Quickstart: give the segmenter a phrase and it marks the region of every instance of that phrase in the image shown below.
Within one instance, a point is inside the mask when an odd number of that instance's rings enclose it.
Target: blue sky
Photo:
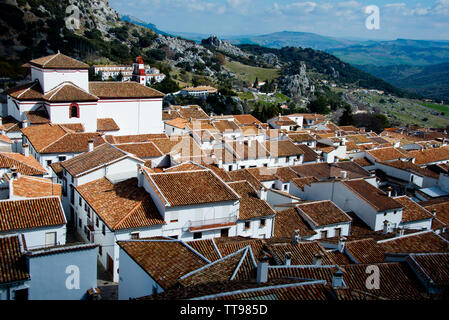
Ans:
[[[222,35],[235,35],[264,34],[286,30],[293,31],[312,32],[329,36],[352,38],[379,39],[394,39],[398,38],[440,40],[449,40],[449,0],[412,0],[408,1],[398,0],[296,0],[126,0],[109,0],[110,5],[121,14],[130,14],[142,20],[153,23],[161,30],[168,31],[189,32]],[[380,9],[380,30],[368,30],[365,25],[365,21],[368,16],[365,12],[365,8],[370,5],[377,5]]]

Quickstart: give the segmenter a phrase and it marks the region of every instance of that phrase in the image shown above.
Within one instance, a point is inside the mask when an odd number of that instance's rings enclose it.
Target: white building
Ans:
[[[112,118],[120,129],[116,134],[134,134],[157,133],[163,132],[162,111],[162,99],[164,94],[135,82],[88,82],[88,65],[59,53],[53,55],[30,61],[32,83],[11,89],[6,92],[8,97],[8,114],[19,121],[25,120],[25,112],[41,110],[46,110],[50,123],[57,124],[82,124],[87,132],[96,132],[98,128],[98,119]]]

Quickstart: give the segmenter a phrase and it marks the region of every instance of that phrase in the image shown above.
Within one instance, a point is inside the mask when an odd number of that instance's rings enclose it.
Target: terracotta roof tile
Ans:
[[[319,180],[314,177],[305,177],[301,178],[296,178],[291,180],[291,182],[295,184],[295,186],[304,191],[305,186],[309,186],[313,183],[318,181]]]
[[[142,188],[138,188],[137,183],[137,179],[130,179],[113,185],[106,177],[101,179],[76,187],[77,191],[107,225],[112,230],[128,229],[149,226],[166,224],[161,217],[149,194]]]
[[[132,154],[142,159],[154,158],[163,156],[162,152],[159,150],[153,142],[147,142],[143,143],[138,143],[118,144],[114,145],[121,150]]]
[[[98,101],[98,97],[86,91],[70,82],[64,82],[59,85],[47,93],[43,96],[43,100],[50,102],[94,102]]]
[[[120,128],[114,120],[115,119],[109,118],[106,118],[102,119],[97,119],[97,131],[100,132],[119,131],[120,129]]]
[[[449,160],[449,146],[444,147],[436,148],[435,148],[417,151],[413,151],[409,152],[410,157],[412,157],[416,158],[415,164],[420,165],[422,165],[434,162],[445,161]]]
[[[348,241],[345,244],[345,249],[346,253],[350,255],[358,263],[364,264],[375,263],[380,263],[385,262],[385,254],[382,246],[375,241],[371,238]]]
[[[60,53],[55,54],[47,56],[32,60],[29,62],[32,66],[36,66],[45,69],[89,69],[89,65]]]
[[[208,169],[203,171],[199,171],[167,173],[150,174],[149,178],[157,187],[163,195],[162,201],[165,203],[165,199],[169,202],[170,206],[180,206],[228,201],[237,201],[239,198],[225,183],[218,178]]]
[[[39,176],[48,173],[46,171],[39,163],[35,158],[31,156],[25,157],[24,155],[16,153],[0,153],[0,168],[12,168],[14,165],[20,174],[33,176],[35,175]]]
[[[192,251],[180,241],[117,241],[118,245],[147,273],[165,290],[176,285],[180,277],[201,267],[205,266],[208,263]]]
[[[381,149],[376,149],[367,151],[367,153],[373,157],[377,161],[386,161],[397,160],[405,158],[409,158],[407,154],[403,151],[397,148],[379,148]]]
[[[32,125],[41,124],[45,124],[50,123],[49,115],[48,114],[46,110],[44,109],[45,110],[31,111],[26,111],[25,114],[27,119],[31,126]]]
[[[383,249],[387,253],[429,253],[431,252],[436,253],[440,253],[449,252],[449,242],[434,233],[435,232],[430,231],[428,232],[420,232],[422,233],[408,235],[379,242]]]
[[[278,238],[283,237],[287,237],[293,239],[294,234],[297,229],[301,237],[306,237],[313,236],[317,234],[304,219],[298,212],[298,208],[289,208],[289,209],[278,211],[275,218],[273,235]]]
[[[10,237],[0,238],[0,284],[6,284],[6,283],[22,281],[29,279],[30,277],[26,263],[23,254],[23,249],[20,244],[19,236],[12,236]]]
[[[421,220],[430,219],[433,217],[430,212],[406,196],[401,196],[403,197],[395,197],[394,199],[400,203],[401,203],[404,208],[403,211],[402,218],[402,222],[406,222],[417,221]]]
[[[436,254],[426,253],[423,254],[413,254],[407,259],[410,265],[421,277],[425,281],[430,285],[443,286],[449,286],[449,253],[438,253]]]
[[[266,201],[262,200],[258,197],[257,191],[246,181],[239,182],[229,182],[228,184],[240,197],[239,220],[247,220],[255,218],[274,216],[276,212]]]
[[[318,242],[314,242],[310,241],[311,242],[285,243],[279,243],[270,245],[266,245],[269,252],[275,260],[278,265],[284,265],[285,254],[290,253],[291,263],[293,265],[314,265],[314,259],[318,254],[322,259],[322,265],[335,265],[335,263],[331,257],[327,253],[323,246]]]
[[[202,255],[207,259],[212,262],[213,262],[222,258],[222,257],[219,252],[217,247],[216,247],[213,239],[206,239],[202,240],[197,240],[188,242],[187,244]]]
[[[104,144],[94,149],[92,152],[87,152],[79,155],[71,159],[61,162],[61,166],[74,177],[79,176],[86,172],[95,168],[103,166],[114,161],[116,161],[126,156],[126,153],[108,144]]]
[[[136,82],[89,82],[89,92],[94,95],[102,99],[134,98],[163,98],[164,94],[158,91],[140,84]]]
[[[0,231],[5,232],[9,232],[19,230],[53,226],[65,225],[66,223],[65,217],[60,202],[59,197],[48,197],[44,198],[19,200],[14,200],[0,201]]]
[[[251,159],[267,158],[271,155],[266,148],[262,144],[257,141],[250,142],[246,141],[244,142],[227,142],[226,147],[234,153],[237,158],[246,160]]]
[[[48,179],[25,176],[21,176],[17,179],[13,179],[13,194],[18,197],[33,198],[46,197],[51,196],[55,196],[62,197],[62,185],[54,183]]]
[[[43,91],[38,81],[35,81],[30,83],[18,86],[5,91],[6,94],[11,96],[13,98],[20,101],[41,101],[43,98]]]
[[[282,157],[299,156],[304,154],[304,153],[300,147],[299,147],[289,140],[282,140],[278,141],[267,141],[264,145],[266,149],[270,152],[271,156],[276,157]]]
[[[253,116],[249,114],[244,114],[246,115],[235,115],[233,116],[236,122],[241,125],[248,125],[261,124],[261,123],[258,119]]]
[[[112,144],[138,143],[147,142],[157,139],[165,139],[169,137],[164,133],[162,134],[147,134],[135,135],[119,136],[115,136],[107,135],[105,138],[106,141]]]
[[[263,187],[262,183],[247,169],[243,169],[239,170],[236,170],[228,172],[228,176],[229,175],[231,179],[230,181],[235,181],[233,182],[240,181],[246,181],[253,186],[256,190],[260,190],[261,187]]]
[[[316,202],[304,203],[298,205],[299,213],[304,216],[306,220],[310,221],[315,227],[320,227],[324,226],[351,222],[352,220],[347,214],[338,207],[331,201],[318,201]]]
[[[180,114],[182,118],[187,119],[191,119],[189,118],[196,119],[209,119],[209,117],[200,106],[196,105],[191,105],[193,106],[188,106],[176,107],[175,110]]]
[[[362,199],[379,212],[389,210],[395,209],[399,209],[403,207],[403,205],[394,199],[390,197],[388,197],[386,193],[377,188],[373,186],[365,180],[362,179],[360,180],[342,181],[341,183],[356,194]]]

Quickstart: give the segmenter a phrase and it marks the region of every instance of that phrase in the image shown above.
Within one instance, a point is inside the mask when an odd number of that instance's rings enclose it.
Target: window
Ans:
[[[46,234],[46,247],[56,246],[56,232],[49,232],[47,233]]]
[[[170,236],[170,238],[177,239],[178,239],[178,235],[173,235],[175,236]]]
[[[58,159],[60,162],[65,161],[66,160],[66,156],[59,156]]]
[[[260,222],[260,227],[262,228],[266,226],[266,220],[265,219],[261,219]]]
[[[384,212],[384,216],[387,216],[387,212]]]
[[[202,233],[200,232],[196,232],[198,233],[194,233],[193,236],[194,239],[201,239],[202,237]]]
[[[397,210],[394,210],[394,214],[397,214]]]
[[[251,225],[250,221],[246,221],[244,225],[244,230],[246,230],[250,229]]]
[[[96,227],[99,227],[99,219],[100,218],[96,217]]]
[[[81,230],[82,226],[82,220],[83,219],[79,218],[79,227]]]
[[[284,185],[284,191],[287,191],[288,189],[288,185]]]
[[[62,181],[62,192],[63,196],[67,196],[67,182],[65,178],[63,178]]]
[[[80,195],[79,200],[79,206],[82,207],[82,199]]]
[[[91,218],[91,211],[89,206],[87,212],[87,217],[90,218]]]
[[[228,167],[229,171],[232,171],[233,167],[232,165],[228,165],[230,166]]]
[[[24,288],[26,289],[15,290],[14,293],[14,300],[22,301],[27,300],[28,300],[28,288]]]
[[[136,240],[140,238],[140,234],[138,233],[132,233],[131,235],[131,239],[134,240]]]
[[[105,235],[106,235],[106,228],[104,224],[103,223],[102,230],[102,234]]]
[[[340,228],[336,228],[335,231],[335,237],[340,237],[342,232],[342,229]]]
[[[52,165],[52,160],[48,160],[46,161],[47,167],[50,167],[51,163]]]
[[[88,208],[87,203],[86,201],[84,204],[84,211],[87,211]]]
[[[74,103],[70,105],[69,118],[80,118],[79,105],[75,103]]]
[[[171,214],[170,222],[173,223],[177,223],[179,220],[179,216],[177,212]]]
[[[326,239],[327,238],[328,232],[326,231],[322,231],[321,234],[321,239]]]
[[[70,185],[70,200],[73,205],[74,203],[74,189],[73,185]]]
[[[272,189],[274,189],[276,185],[275,184],[274,182],[272,185]]]
[[[99,246],[99,254],[101,257],[102,253],[102,246]]]
[[[229,229],[221,229],[221,237],[226,238],[229,236]]]

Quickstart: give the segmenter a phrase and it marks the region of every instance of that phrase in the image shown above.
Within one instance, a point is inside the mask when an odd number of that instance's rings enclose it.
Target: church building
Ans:
[[[128,135],[162,133],[164,129],[162,118],[162,105],[163,93],[147,87],[139,81],[121,82],[89,82],[89,65],[59,53],[30,61],[32,82],[6,91],[7,97],[8,114],[21,122],[28,120],[30,113],[34,114],[38,113],[53,124],[76,125],[82,125],[85,132],[102,132],[113,135]],[[98,125],[106,121],[115,122],[114,131],[110,132]],[[136,68],[140,68],[139,64]]]

